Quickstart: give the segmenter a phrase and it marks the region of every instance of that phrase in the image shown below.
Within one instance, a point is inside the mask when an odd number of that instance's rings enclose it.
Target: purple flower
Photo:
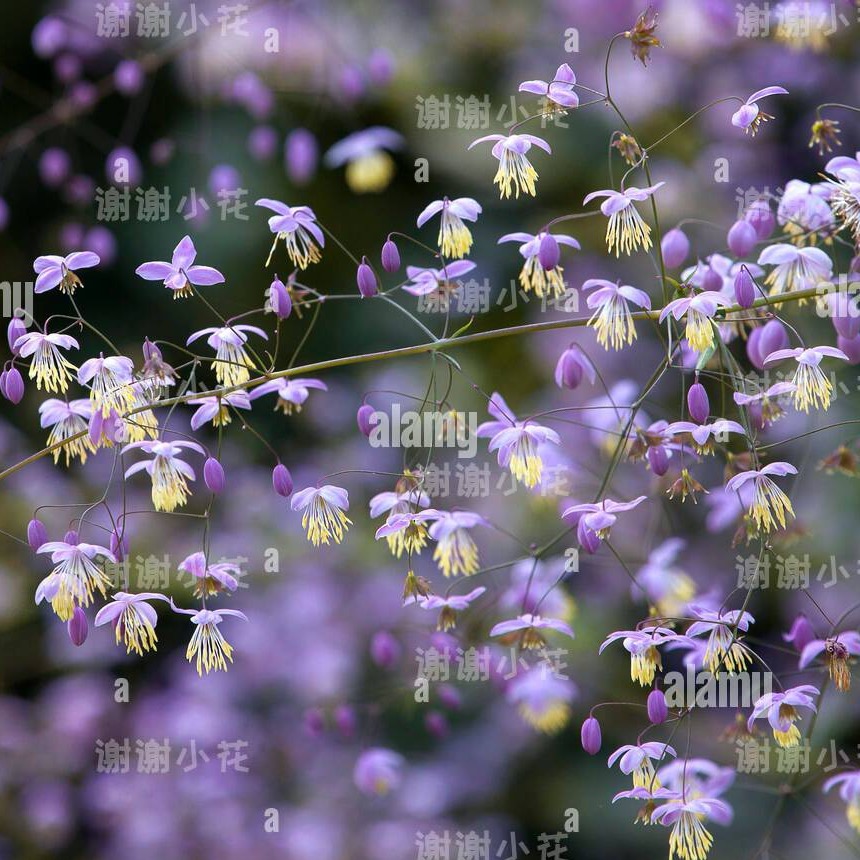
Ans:
[[[513,192],[518,199],[522,191],[535,197],[538,175],[526,155],[534,144],[551,155],[551,149],[548,143],[541,138],[530,134],[492,134],[478,138],[469,145],[468,150],[482,142],[493,142],[492,155],[500,162],[494,180],[500,190],[500,197],[509,198]]]
[[[123,640],[129,654],[133,651],[142,656],[145,651],[155,650],[157,641],[155,630],[157,622],[157,612],[146,601],[158,599],[170,602],[164,594],[148,592],[133,594],[120,591],[112,595],[112,601],[99,610],[95,618],[95,627],[109,623],[113,625],[117,645]]]
[[[806,668],[815,658],[824,653],[830,676],[838,690],[845,693],[850,689],[851,673],[849,666],[849,656],[860,656],[860,633],[853,631],[846,631],[824,640],[813,639],[803,646],[798,665],[800,669]]]
[[[479,568],[479,556],[478,549],[470,533],[471,529],[477,526],[488,526],[489,524],[481,515],[468,511],[437,511],[434,521],[429,529],[429,536],[438,543],[433,556],[446,578],[460,574],[467,576],[474,574]]]
[[[692,437],[699,453],[710,453],[713,449],[713,442],[723,442],[729,433],[739,433],[746,436],[746,430],[737,422],[725,419],[718,419],[714,422],[699,424],[687,421],[681,421],[670,423],[666,429],[666,433],[671,435],[688,434]]]
[[[303,270],[313,263],[317,263],[321,258],[320,250],[325,244],[325,236],[317,223],[315,214],[311,208],[306,206],[291,207],[280,201],[268,198],[262,198],[255,201],[255,205],[266,208],[276,213],[268,219],[268,227],[275,237],[265,266],[269,266],[278,241],[283,239],[289,257],[293,264]]]
[[[731,121],[734,126],[740,128],[754,137],[762,123],[774,117],[765,113],[759,108],[757,101],[762,98],[777,94],[788,94],[787,90],[780,86],[770,86],[753,92],[732,116]]]
[[[662,661],[658,648],[665,643],[685,638],[669,628],[657,626],[650,626],[635,630],[620,630],[612,632],[601,644],[597,653],[601,654],[608,645],[620,639],[624,648],[631,656],[631,679],[643,686],[650,686],[653,682],[657,669],[662,670]]]
[[[783,634],[783,640],[793,645],[798,652],[802,652],[806,646],[815,639],[814,629],[808,619],[803,613],[799,613],[794,620],[788,633]]]
[[[61,292],[72,295],[77,287],[82,286],[82,282],[76,274],[77,270],[97,266],[100,262],[99,255],[85,250],[71,253],[64,257],[55,255],[49,255],[37,257],[33,265],[34,271],[37,275],[34,292],[38,294],[60,287]]]
[[[32,357],[28,377],[37,381],[37,389],[41,390],[43,384],[47,392],[58,393],[65,393],[68,387],[68,381],[73,378],[71,371],[74,370],[74,366],[60,354],[59,349],[80,349],[76,339],[69,335],[55,333],[47,334],[32,332],[19,337],[15,343],[15,348],[20,358]]]
[[[543,96],[555,105],[561,108],[576,108],[579,104],[579,98],[574,89],[576,77],[569,65],[565,63],[559,66],[552,81],[530,80],[520,83],[518,90],[522,92],[527,92]]]
[[[771,475],[784,476],[788,474],[797,474],[797,468],[786,462],[775,462],[765,466],[759,470],[748,470],[732,477],[726,482],[726,489],[731,492],[736,492],[750,481],[753,481],[753,496],[749,506],[748,513],[753,519],[759,530],[772,531],[778,523],[784,530],[786,523],[786,515],[795,516],[789,498],[780,490],[769,476]]]
[[[653,741],[636,745],[628,744],[618,748],[608,757],[608,766],[612,767],[618,760],[620,770],[625,774],[632,774],[634,787],[652,791],[658,788],[652,760],[661,760],[669,755],[676,756],[674,748],[667,744]]]
[[[750,613],[741,610],[719,611],[700,606],[689,606],[690,612],[700,620],[692,623],[686,631],[686,637],[708,636],[707,646],[704,655],[704,662],[710,672],[717,675],[722,669],[731,673],[743,671],[751,660],[750,653],[738,640],[738,634],[747,632],[754,619]]]
[[[642,495],[629,502],[617,502],[607,498],[597,503],[582,503],[571,506],[564,510],[561,517],[566,521],[580,513],[579,523],[583,524],[588,530],[596,534],[601,541],[608,538],[612,527],[617,520],[617,514],[632,510],[646,500],[647,496]]]
[[[588,324],[595,329],[598,341],[605,350],[611,348],[618,350],[632,343],[636,336],[635,326],[628,305],[630,303],[650,310],[651,303],[647,293],[629,285],[623,285],[602,279],[587,279],[582,286],[583,291],[598,288],[587,297],[587,306],[594,311]]]
[[[574,237],[564,234],[552,234],[545,230],[535,234],[517,232],[506,234],[499,238],[497,244],[505,242],[521,242],[519,251],[525,261],[519,275],[519,283],[526,292],[533,291],[540,297],[549,296],[557,298],[565,293],[565,285],[562,267],[558,265],[558,245],[562,244],[580,250],[580,244]],[[544,259],[542,252],[548,241],[555,245],[554,261]],[[548,262],[552,262],[551,267],[544,264]]]
[[[267,381],[253,389],[248,396],[251,401],[271,393],[277,393],[278,397],[276,402],[275,409],[280,409],[287,415],[300,411],[309,396],[310,389],[328,391],[327,385],[320,380],[311,378],[282,378]]]
[[[860,827],[860,770],[850,770],[831,777],[824,782],[822,789],[825,793],[838,784],[840,797],[846,805],[846,815],[851,826],[856,830]]]
[[[306,530],[308,538],[315,547],[321,544],[327,545],[332,539],[336,543],[340,543],[351,522],[344,512],[349,509],[348,493],[345,489],[331,485],[325,485],[321,487],[308,487],[296,493],[291,500],[291,510],[302,511],[302,527]]]
[[[457,613],[466,610],[472,602],[486,592],[486,587],[481,586],[464,595],[452,595],[444,597],[433,595],[422,597],[415,594],[404,601],[404,605],[416,604],[425,610],[440,610],[437,629],[443,631],[448,631],[456,626]]]
[[[577,695],[576,686],[568,679],[555,676],[549,672],[534,667],[526,671],[520,671],[509,681],[505,690],[505,697],[508,702],[516,706],[521,717],[530,725],[536,729],[547,734],[558,733],[569,721],[571,711],[570,704]]]
[[[779,349],[767,355],[764,361],[766,365],[792,358],[797,362],[797,367],[791,381],[794,386],[794,406],[807,413],[810,407],[828,409],[832,398],[832,384],[819,366],[824,357],[834,357],[848,362],[848,356],[838,348],[826,346],[807,348]]]
[[[703,824],[703,819],[709,818],[723,824],[728,824],[731,820],[732,815],[730,807],[723,801],[716,798],[695,796],[689,799],[680,792],[655,808],[650,814],[650,823],[657,823],[672,828],[669,839],[670,853],[682,856],[682,850],[689,858],[705,858],[714,840]],[[659,796],[667,798],[666,792],[660,792]]]
[[[209,346],[216,350],[216,357],[211,366],[215,371],[217,382],[228,387],[241,385],[250,379],[250,370],[254,364],[245,349],[248,331],[268,340],[267,334],[258,327],[245,324],[232,324],[221,327],[207,327],[192,334],[187,338],[186,345],[189,345],[200,338],[208,335],[207,342]]]
[[[514,418],[508,419],[506,415],[507,407],[500,395],[493,393],[488,406],[488,411],[500,420],[482,423],[477,429],[479,439],[490,435],[489,451],[498,450],[497,460],[500,466],[510,469],[512,475],[530,489],[541,482],[543,464],[540,447],[546,444],[560,445],[560,438],[555,431],[529,420],[519,421]]]
[[[438,269],[411,266],[407,266],[407,274],[409,281],[402,289],[414,296],[426,296],[437,291],[454,289],[452,282],[473,270],[477,266],[474,262],[463,260],[457,260]]]
[[[220,624],[226,616],[235,616],[247,622],[247,617],[242,611],[226,609],[213,610],[205,609],[195,610],[178,608],[170,601],[174,612],[191,616],[191,622],[196,626],[186,651],[186,657],[189,662],[196,661],[197,674],[202,676],[204,669],[207,674],[211,671],[227,671],[227,662],[233,663],[232,653],[233,648],[225,639],[219,628]]]
[[[225,279],[221,272],[209,266],[193,265],[198,253],[192,240],[187,234],[178,244],[174,250],[171,262],[152,261],[144,263],[136,269],[136,274],[145,280],[162,281],[165,287],[173,291],[175,299],[189,296],[193,294],[192,286],[209,286],[223,283]]]
[[[327,166],[332,167],[346,165],[346,181],[351,190],[357,193],[377,193],[383,191],[389,184],[394,174],[395,168],[394,162],[387,150],[394,151],[401,149],[404,144],[404,138],[391,128],[375,126],[354,133],[336,143],[326,152],[324,159]]]
[[[87,607],[93,602],[94,592],[98,591],[104,597],[110,587],[110,580],[94,561],[100,557],[116,563],[117,559],[106,547],[87,543],[72,542],[68,540],[43,543],[35,552],[42,554],[50,553],[52,562],[55,566],[50,574],[41,581],[35,592],[35,601],[37,605],[44,600],[50,601],[54,611],[61,620],[68,621],[73,617],[75,606]]]
[[[592,200],[601,197],[606,198],[600,206],[601,211],[609,220],[607,225],[606,238],[607,247],[610,252],[614,249],[616,257],[620,257],[622,250],[629,255],[638,248],[647,251],[653,245],[650,236],[651,230],[649,226],[642,218],[635,206],[634,201],[645,201],[666,182],[660,182],[644,188],[632,187],[619,191],[608,189],[593,191],[584,198],[583,205],[587,205]]]
[[[224,426],[232,421],[229,408],[251,410],[251,404],[249,396],[244,390],[222,395],[214,395],[195,398],[188,400],[188,405],[198,407],[191,419],[191,428],[196,431],[211,419],[213,426]]]
[[[712,320],[719,308],[731,305],[730,299],[720,293],[712,291],[707,291],[676,299],[668,303],[660,313],[659,321],[663,322],[670,313],[677,322],[686,314],[686,325],[685,336],[691,348],[699,353],[705,352],[714,343],[714,325]]]
[[[356,786],[363,794],[374,796],[384,796],[399,786],[402,778],[402,770],[405,764],[405,759],[399,754],[389,749],[381,748],[370,748],[361,753],[354,767],[353,774],[353,779]]]
[[[816,287],[823,283],[829,283],[832,275],[833,264],[829,256],[818,247],[804,247],[800,248],[785,243],[771,245],[763,249],[758,258],[758,263],[762,265],[773,265],[774,267],[765,279],[765,283],[771,287],[771,293],[776,294]]]
[[[195,587],[195,596],[210,596],[224,592],[235,592],[238,587],[238,583],[243,574],[239,565],[232,562],[220,562],[207,565],[206,555],[201,550],[190,555],[177,565],[178,570],[189,575],[194,583]]]
[[[126,478],[144,469],[150,476],[152,481],[151,497],[156,510],[170,512],[186,503],[189,493],[187,480],[195,481],[196,476],[192,467],[181,458],[185,449],[205,455],[204,449],[198,443],[188,440],[178,440],[174,442],[150,441],[135,442],[127,445],[122,449],[123,455],[131,450],[139,449],[152,457],[132,464],[125,472]]]
[[[595,384],[596,376],[596,371],[592,363],[578,345],[573,344],[562,353],[556,365],[554,376],[555,383],[560,388],[576,389],[581,381],[584,374],[591,384]]]
[[[420,229],[431,217],[441,212],[441,220],[437,243],[444,258],[457,259],[469,254],[473,241],[471,233],[463,222],[466,220],[475,222],[482,211],[480,204],[475,199],[464,197],[450,200],[446,197],[429,204],[418,216],[417,225]]]
[[[537,614],[525,613],[513,619],[497,623],[490,631],[490,637],[505,636],[522,631],[521,642],[523,649],[537,649],[546,646],[546,641],[538,630],[552,630],[563,634],[573,639],[575,634],[569,625],[559,619],[545,618]]]
[[[48,446],[60,445],[53,451],[54,463],[58,462],[61,454],[65,453],[67,468],[72,458],[79,457],[82,464],[86,462],[88,453],[95,453],[96,447],[87,436],[74,439],[79,433],[87,430],[89,420],[93,411],[92,405],[89,399],[79,399],[68,401],[52,398],[43,402],[39,408],[41,428],[52,428],[47,441]]]
[[[774,738],[782,748],[798,747],[801,736],[795,722],[800,719],[797,708],[807,708],[815,712],[817,709],[812,697],[820,695],[819,689],[811,685],[801,685],[782,692],[764,694],[754,704],[752,712],[747,722],[747,729],[751,731],[755,720],[766,715],[773,730]]]

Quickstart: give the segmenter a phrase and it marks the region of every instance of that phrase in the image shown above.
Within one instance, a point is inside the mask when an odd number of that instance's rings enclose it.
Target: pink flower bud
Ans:
[[[378,292],[376,275],[371,267],[367,262],[367,258],[363,256],[361,264],[358,266],[356,278],[358,289],[363,298],[367,298],[375,296]]]
[[[73,546],[77,546],[80,540],[79,537],[79,533],[73,529],[69,529],[65,534],[63,538],[63,542]]]
[[[15,341],[27,333],[26,327],[22,319],[18,317],[12,317],[7,328],[7,338],[10,349],[13,355],[17,355],[18,351],[15,347]]]
[[[753,227],[757,235],[758,241],[763,241],[770,237],[776,225],[776,221],[768,201],[762,199],[758,199],[752,203],[745,213],[744,217]]]
[[[678,228],[674,228],[666,233],[661,242],[661,247],[664,263],[668,268],[673,269],[681,266],[689,254],[690,248],[690,243],[688,238],[684,232]]]
[[[279,495],[284,497],[288,497],[292,494],[293,488],[293,481],[290,473],[285,465],[278,463],[273,471],[272,478],[274,491]]]
[[[602,743],[602,738],[600,725],[597,719],[590,715],[583,723],[581,729],[581,743],[584,750],[590,755],[596,755],[600,751]]]
[[[654,689],[648,695],[646,703],[648,716],[652,724],[660,724],[666,721],[668,717],[668,709],[665,698],[665,694],[662,690]]]
[[[203,471],[204,481],[208,489],[214,494],[219,494],[224,490],[226,483],[226,479],[223,467],[217,459],[210,457],[205,461]]]
[[[383,245],[381,255],[381,261],[383,269],[387,272],[393,273],[399,270],[401,263],[399,251],[394,241],[389,238]]]
[[[560,258],[560,249],[557,241],[550,233],[546,233],[542,238],[539,246],[538,255],[538,261],[545,271],[549,271],[553,269],[558,265]]]
[[[708,395],[703,385],[696,381],[687,392],[687,405],[690,416],[696,423],[701,424],[706,423],[710,410]]]
[[[67,623],[68,634],[71,641],[75,646],[79,646],[83,645],[87,638],[88,632],[88,623],[86,615],[83,609],[79,606],[75,606],[72,616]]]
[[[270,286],[269,299],[269,303],[272,309],[280,319],[285,319],[290,316],[292,308],[292,302],[288,291],[285,285],[276,275]]]
[[[27,540],[29,545],[34,552],[41,546],[48,541],[48,535],[47,530],[44,524],[41,520],[34,518],[29,521],[27,528]]]
[[[729,247],[733,254],[739,257],[746,257],[754,248],[758,238],[755,228],[748,220],[739,220],[734,223],[728,232],[727,241]]]
[[[145,337],[142,349],[144,361],[148,363],[154,361],[162,361],[163,358],[162,353],[159,347],[151,342],[148,337]]]
[[[25,389],[23,378],[17,368],[11,367],[5,374],[2,385],[0,389],[7,400],[16,405],[22,400]]]
[[[370,644],[370,656],[374,663],[381,668],[390,669],[398,662],[401,654],[401,647],[399,642],[390,632],[383,630],[375,632]]]
[[[734,290],[736,303],[744,308],[748,308],[752,306],[756,297],[756,288],[753,280],[748,270],[743,266],[737,273],[734,280]]]
[[[375,423],[372,419],[375,414],[375,408],[369,404],[364,404],[358,408],[356,419],[359,429],[362,434],[369,438],[374,427]]]

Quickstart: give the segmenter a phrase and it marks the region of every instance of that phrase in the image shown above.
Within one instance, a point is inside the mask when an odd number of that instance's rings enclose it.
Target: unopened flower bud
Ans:
[[[710,410],[708,395],[703,385],[696,381],[687,392],[687,405],[690,416],[696,423],[701,424],[706,423]]]
[[[7,338],[10,349],[13,355],[17,355],[18,351],[15,347],[15,341],[27,333],[25,324],[21,318],[17,317],[12,317],[7,328]]]
[[[16,405],[22,400],[25,389],[23,378],[17,368],[11,367],[6,371],[0,391],[7,400]]]
[[[279,495],[284,497],[288,497],[292,494],[293,488],[293,481],[290,473],[285,465],[278,463],[273,471],[272,478],[274,491]]]
[[[370,652],[371,658],[375,664],[381,668],[390,669],[398,662],[401,652],[401,647],[399,642],[389,631],[381,630],[375,633],[370,644]]]
[[[746,257],[754,248],[758,238],[755,228],[749,221],[741,219],[735,222],[728,232],[727,241],[729,247],[733,254],[739,257]]]
[[[75,646],[82,646],[86,640],[88,633],[88,622],[84,610],[79,606],[75,606],[72,616],[67,623],[68,634],[71,641]]]
[[[767,356],[777,350],[787,348],[789,343],[788,333],[784,327],[779,321],[774,319],[766,323],[763,327],[755,329],[750,333],[747,342],[747,354],[752,364],[760,370],[764,368],[764,362]]]
[[[34,552],[41,546],[48,541],[48,535],[47,530],[44,524],[41,520],[34,518],[29,521],[27,528],[27,536],[28,544]]]
[[[753,279],[746,267],[742,267],[737,273],[734,280],[734,290],[736,303],[743,308],[748,308],[752,306],[755,300],[756,289]]]
[[[356,418],[359,429],[362,434],[369,438],[376,423],[372,419],[375,414],[375,410],[373,406],[365,403],[358,409]]]
[[[358,266],[356,278],[358,289],[362,297],[368,298],[376,295],[378,291],[376,275],[371,267],[367,262],[367,258],[363,257],[360,265]]]
[[[562,388],[567,388],[572,390],[578,387],[581,382],[583,374],[583,369],[580,359],[580,354],[576,349],[569,348],[562,353],[557,363],[555,371],[555,380],[557,385]]]
[[[722,276],[712,267],[708,264],[703,276],[702,285],[703,289],[713,291],[718,291],[722,288],[723,284]]]
[[[224,470],[219,461],[212,457],[210,457],[205,461],[203,471],[204,481],[208,489],[214,494],[219,494],[224,490],[226,483],[226,479]]]
[[[431,711],[425,717],[424,724],[427,731],[430,735],[438,739],[445,737],[449,731],[449,726],[448,721],[444,714],[438,711]]]
[[[688,256],[690,249],[690,243],[688,238],[684,232],[678,228],[674,228],[666,233],[661,242],[661,247],[664,263],[668,268],[673,269],[681,266]]]
[[[669,458],[668,453],[664,445],[658,445],[654,446],[649,446],[646,453],[649,465],[653,474],[659,477],[664,475],[668,471],[669,465]]]
[[[758,199],[751,204],[745,213],[744,217],[754,228],[759,241],[763,241],[770,237],[776,225],[776,221],[768,201],[763,199]]]
[[[652,724],[660,724],[666,721],[668,717],[668,708],[666,702],[665,695],[662,690],[655,689],[648,695],[646,703],[648,717]]]
[[[399,251],[394,241],[389,238],[383,245],[381,255],[382,268],[389,273],[393,273],[399,270],[401,263]]]
[[[548,231],[542,238],[539,246],[538,255],[538,261],[545,271],[550,271],[558,265],[560,258],[560,249],[557,241]]]
[[[583,723],[581,729],[581,743],[584,750],[590,755],[595,755],[600,751],[602,743],[602,738],[600,725],[597,719],[590,715]]]
[[[284,284],[276,275],[270,286],[269,295],[269,304],[276,315],[281,319],[286,319],[290,315],[292,308],[292,301],[289,292]]]
[[[73,529],[69,529],[65,534],[63,538],[63,542],[73,546],[77,546],[79,542],[79,533]]]
[[[334,712],[334,724],[338,731],[343,737],[348,738],[352,737],[355,733],[357,725],[357,721],[355,711],[352,707],[345,705],[341,705],[336,708]]]

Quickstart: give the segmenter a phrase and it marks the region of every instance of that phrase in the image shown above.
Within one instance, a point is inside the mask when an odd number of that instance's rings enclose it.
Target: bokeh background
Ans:
[[[161,613],[157,654],[127,660],[103,627],[77,649],[52,614],[33,605],[32,592],[47,567],[20,541],[35,508],[57,538],[103,492],[114,461],[110,451],[66,472],[45,459],[6,480],[0,491],[3,550],[0,556],[0,856],[19,858],[275,858],[330,860],[415,857],[418,832],[490,832],[493,856],[538,856],[538,835],[563,831],[568,809],[579,810],[580,827],[567,843],[569,857],[658,858],[667,852],[665,830],[632,825],[634,806],[609,801],[628,781],[605,766],[605,755],[642,729],[641,709],[602,710],[604,752],[591,759],[579,748],[579,723],[594,702],[639,699],[621,652],[596,653],[607,631],[634,625],[645,610],[618,564],[605,551],[585,561],[562,585],[577,634],[566,661],[577,692],[568,727],[551,738],[532,730],[507,700],[503,681],[450,684],[422,706],[412,700],[416,648],[432,643],[433,619],[400,606],[403,569],[374,538],[366,502],[391,481],[373,474],[347,474],[354,525],[344,545],[313,552],[286,502],[270,492],[271,452],[234,423],[221,451],[230,486],[214,510],[212,553],[243,561],[247,575],[230,601],[252,621],[227,623],[237,660],[228,673],[199,678],[185,661],[186,619]],[[495,167],[485,147],[466,152],[472,138],[501,129],[533,104],[515,90],[522,79],[550,77],[566,61],[583,84],[601,91],[607,40],[633,24],[641,5],[620,0],[439,0],[435,2],[248,2],[246,33],[220,32],[218,2],[171,0],[168,36],[134,36],[114,39],[99,35],[100,3],[71,1],[8,5],[0,33],[0,277],[27,281],[37,255],[92,248],[104,259],[78,295],[82,312],[136,360],[145,336],[178,343],[213,319],[202,303],[172,302],[160,287],[133,276],[141,261],[166,258],[185,233],[192,234],[203,262],[224,271],[228,283],[206,293],[225,317],[259,306],[272,274],[263,267],[271,240],[257,196],[308,205],[351,253],[374,261],[389,231],[409,232],[432,245],[433,230],[415,231],[415,218],[428,201],[444,195],[476,197],[484,207],[471,256],[492,297],[474,330],[545,319],[559,309],[497,301],[520,268],[515,245],[495,246],[498,236],[581,210],[582,196],[618,177],[623,163],[606,149],[619,120],[600,103],[543,130],[554,155],[538,157],[538,198],[500,203],[491,182]],[[779,83],[789,89],[774,120],[752,142],[729,125],[730,105],[717,106],[654,151],[663,226],[695,217],[688,231],[697,257],[725,250],[725,234],[748,190],[777,193],[791,177],[815,182],[827,158],[807,146],[817,103],[856,102],[860,89],[858,10],[851,2],[761,3],[758,33],[746,5],[715,0],[657,2],[661,42],[646,69],[617,43],[610,68],[613,94],[642,141],[654,141],[709,101]],[[355,412],[366,391],[424,392],[432,367],[427,357],[326,372],[327,393],[313,393],[301,414],[285,418],[260,401],[252,419],[304,487],[342,469],[401,469],[403,452],[370,449],[355,428]],[[806,465],[794,487],[800,552],[809,554],[817,599],[835,614],[858,597],[857,481],[815,469],[847,434],[831,430],[786,446],[784,459]],[[741,776],[729,794],[736,820],[728,831],[715,826],[714,857],[851,857],[841,804],[812,785],[805,805],[789,800],[768,844],[763,841],[781,775]],[[561,393],[551,384],[554,361],[572,337],[564,332],[497,341],[462,349],[450,397],[459,409],[485,412],[481,391],[499,390],[520,415],[599,398],[600,390]],[[718,531],[706,498],[697,506],[653,505],[613,536],[617,549],[634,570],[671,533],[688,541],[680,563],[704,593],[726,594],[737,584],[731,525]],[[539,544],[556,534],[560,501],[592,495],[608,462],[600,436],[572,424],[562,427],[570,482],[562,499],[500,489],[495,464],[488,497],[464,502],[517,535]],[[301,363],[422,342],[424,335],[391,307],[342,300],[324,305],[315,326],[293,316],[283,333]],[[168,571],[136,586],[191,600],[175,563],[201,547],[200,521],[145,512],[129,518],[132,591],[141,559],[167,559]],[[391,183],[379,194],[355,194],[343,173],[312,157],[348,134],[378,124],[404,136]],[[598,276],[653,287],[653,268],[604,256],[601,218],[569,223],[584,249],[564,259],[571,285]],[[374,745],[396,749],[406,758],[401,784],[384,798],[367,798],[352,782],[358,753]],[[18,409],[3,408],[0,439],[4,467],[44,445],[33,388]],[[600,358],[601,373],[612,385],[638,379],[659,360],[660,344],[645,333],[632,351],[606,356],[578,329],[574,339]],[[770,589],[755,597],[756,638],[774,643],[800,608],[826,627],[797,593]],[[503,568],[483,580],[491,596],[450,645],[482,645],[516,583],[517,569]],[[130,216],[124,221],[99,220],[98,196],[112,185],[105,166],[117,148],[132,161]],[[829,700],[812,753],[833,743],[856,759],[856,703]],[[690,753],[734,767],[737,751],[717,738],[735,714],[718,710],[698,716]],[[355,263],[329,241],[323,261],[303,277],[322,294],[354,292]],[[153,222],[137,218],[136,187],[170,190],[168,217]],[[670,377],[652,393],[645,408],[652,420],[678,415],[679,380]],[[169,773],[139,773],[136,741],[170,743]],[[99,773],[98,743],[130,742],[129,773]],[[656,490],[651,475],[625,464],[614,478],[617,498]],[[479,540],[485,564],[499,564],[523,554],[517,543],[495,534]],[[476,131],[460,127],[457,101],[489,99],[489,125]],[[857,376],[849,369],[826,422],[856,414]],[[220,189],[242,190],[243,216],[221,216]],[[850,572],[829,589],[814,575],[833,558]],[[857,121],[840,113],[845,155],[860,147]],[[129,482],[129,510],[150,511],[145,481]],[[435,129],[421,112],[435,97],[450,107]],[[66,312],[60,295],[39,297],[38,316]],[[562,575],[564,541],[541,574],[550,583]],[[777,427],[774,439],[803,432],[810,424],[791,417]],[[830,324],[806,314],[803,326],[832,343]],[[245,760],[219,759],[219,744],[239,740]],[[407,263],[432,265],[421,249],[402,242]],[[720,466],[710,464],[699,478],[710,488],[721,484]],[[774,648],[773,663],[792,677],[794,658]],[[279,51],[264,51],[267,27],[279,32]],[[128,679],[129,701],[115,702],[116,679]],[[729,182],[714,181],[717,159],[727,159]],[[171,425],[186,431],[191,410],[179,409]],[[426,159],[430,181],[416,182],[416,159]],[[448,386],[445,365],[436,367],[439,391]],[[370,401],[382,406],[397,398],[376,392]],[[82,355],[99,347],[84,331]],[[275,810],[279,830],[266,832]]]

